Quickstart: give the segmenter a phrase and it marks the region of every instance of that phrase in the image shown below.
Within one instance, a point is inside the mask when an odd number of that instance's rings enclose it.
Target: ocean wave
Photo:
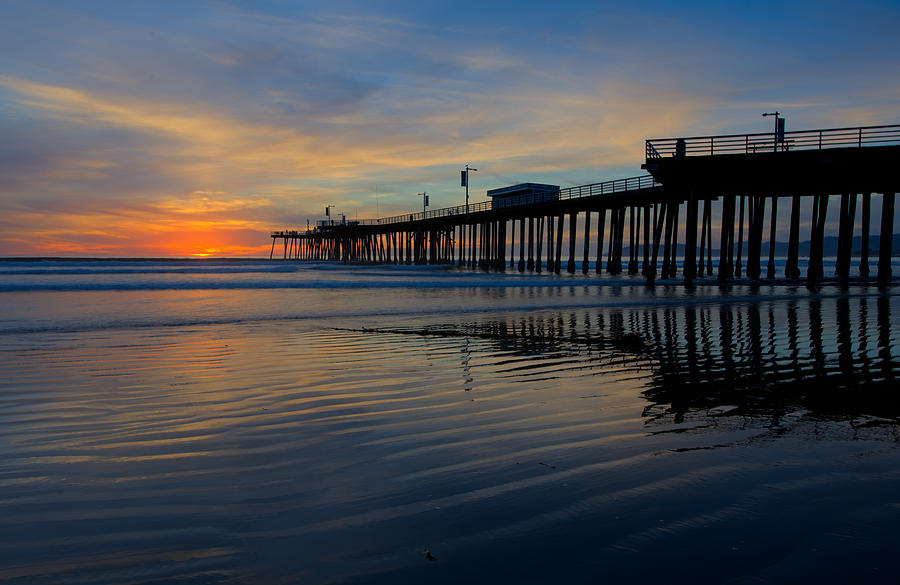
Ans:
[[[92,267],[76,268],[40,268],[0,269],[0,276],[15,276],[98,275],[168,274],[223,274],[290,273],[298,271],[296,267],[287,265],[280,265],[269,267],[189,267],[175,268],[171,267],[149,268],[145,267],[123,268]]]
[[[329,280],[323,279],[285,280],[281,279],[225,280],[200,279],[196,280],[146,280],[99,282],[95,281],[41,282],[0,282],[0,292],[75,291],[193,290],[278,289],[367,289],[414,288],[418,289],[439,288],[511,288],[603,285],[608,286],[633,286],[639,282],[634,279],[604,280],[570,277],[531,277],[487,278],[477,276],[433,279],[411,278],[363,278],[362,273],[359,279],[341,279]]]

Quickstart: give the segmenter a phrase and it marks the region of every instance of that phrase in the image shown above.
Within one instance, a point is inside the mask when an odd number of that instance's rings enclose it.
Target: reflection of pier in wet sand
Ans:
[[[651,402],[644,414],[653,420],[667,420],[677,423],[694,414],[724,413],[776,421],[787,414],[806,413],[815,418],[842,419],[864,416],[897,420],[900,415],[900,396],[896,391],[899,361],[891,329],[892,296],[861,294],[831,297],[804,297],[744,302],[697,302],[619,308],[574,310],[566,313],[541,314],[461,327],[433,328],[417,331],[389,329],[384,332],[491,339],[498,352],[544,356],[552,352],[590,353],[601,367],[620,367],[650,374],[644,396]],[[548,382],[548,391],[552,391],[552,376]]]

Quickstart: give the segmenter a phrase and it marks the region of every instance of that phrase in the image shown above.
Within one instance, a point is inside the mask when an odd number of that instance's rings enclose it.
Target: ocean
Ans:
[[[453,267],[368,266],[252,260],[112,260],[0,259],[0,581],[41,584],[278,583],[666,583],[715,584],[892,582],[900,570],[895,533],[900,522],[900,406],[898,398],[900,298],[897,288],[827,285],[814,292],[792,284],[702,281],[690,289],[674,281],[647,288],[639,276],[496,273]]]

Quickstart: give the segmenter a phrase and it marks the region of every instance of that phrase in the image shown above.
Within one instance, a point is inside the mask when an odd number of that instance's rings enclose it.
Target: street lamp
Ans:
[[[427,195],[426,192],[416,194],[423,197],[423,215],[426,211],[426,208],[429,204],[429,200]]]
[[[470,168],[467,163],[465,170],[461,171],[461,186],[464,186],[466,189],[466,214],[470,213],[469,212],[469,188],[468,173],[471,171],[478,171],[478,169]]]
[[[784,143],[785,122],[785,118],[780,116],[780,112],[776,111],[771,113],[763,113],[762,117],[775,116],[775,128],[773,150],[777,152],[777,143]]]

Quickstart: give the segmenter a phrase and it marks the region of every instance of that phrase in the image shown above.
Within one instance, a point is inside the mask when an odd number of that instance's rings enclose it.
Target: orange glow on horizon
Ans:
[[[233,228],[211,229],[205,227],[193,230],[190,221],[174,230],[168,225],[166,231],[159,231],[157,226],[144,226],[145,230],[156,233],[143,232],[129,226],[118,226],[101,234],[95,234],[71,228],[37,233],[33,239],[0,236],[0,256],[121,257],[268,257],[271,245],[268,232],[255,228]]]

